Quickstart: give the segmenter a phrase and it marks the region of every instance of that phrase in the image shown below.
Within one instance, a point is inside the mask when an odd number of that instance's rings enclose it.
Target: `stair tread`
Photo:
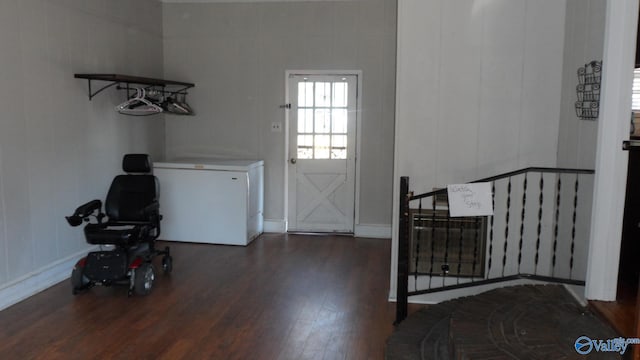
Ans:
[[[399,325],[388,341],[385,356],[386,360],[403,359],[431,359],[435,360],[454,359],[539,359],[543,360],[576,358],[577,354],[574,345],[577,338],[587,333],[592,339],[611,339],[619,336],[606,324],[576,302],[563,286],[553,285],[524,285],[496,289],[477,295],[452,300],[429,306],[413,314]],[[618,354],[593,352],[586,356],[579,355],[589,359],[601,359],[620,358]]]

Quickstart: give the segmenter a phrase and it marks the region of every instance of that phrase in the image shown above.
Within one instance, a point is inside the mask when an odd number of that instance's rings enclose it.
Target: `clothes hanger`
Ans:
[[[193,109],[187,104],[186,99],[186,93],[183,93],[182,101],[180,104],[187,112],[187,114],[192,115],[194,115]]]
[[[193,113],[187,104],[183,102],[179,102],[177,98],[178,98],[179,94],[175,93],[171,95],[173,95],[166,98],[164,105],[166,111],[173,114],[182,115],[192,115]]]
[[[132,104],[137,103],[141,96],[141,91],[138,87],[134,88],[136,92],[136,95],[128,99],[124,102],[120,104],[115,107],[116,111],[120,111],[126,109]]]
[[[177,96],[176,95],[176,100],[174,101],[174,105],[179,109],[180,113],[187,115],[193,115],[193,111],[190,106],[186,103],[186,93],[182,93],[182,101],[178,101]]]
[[[145,98],[146,92],[144,88],[136,88],[136,95],[133,97],[120,104],[115,108],[119,113],[127,115],[138,116],[144,116],[156,114],[162,112],[163,110],[161,107],[151,102]]]

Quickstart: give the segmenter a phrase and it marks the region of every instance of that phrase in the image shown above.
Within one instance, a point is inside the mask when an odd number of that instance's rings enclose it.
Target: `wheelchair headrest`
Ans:
[[[122,165],[124,172],[129,173],[138,173],[149,174],[152,172],[151,167],[151,163],[149,155],[145,154],[126,154],[124,156]]]

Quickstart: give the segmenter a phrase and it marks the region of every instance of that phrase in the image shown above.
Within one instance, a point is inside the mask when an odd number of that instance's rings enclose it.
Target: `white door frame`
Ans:
[[[598,125],[594,190],[590,234],[590,241],[585,294],[587,299],[611,301],[616,300],[616,292],[626,185],[628,154],[620,148],[622,141],[629,139],[632,83],[638,18],[638,0],[607,0],[600,111]]]
[[[285,89],[285,101],[289,103],[290,95],[290,90],[288,84],[290,75],[307,75],[311,76],[316,75],[347,75],[356,76],[357,80],[356,107],[356,138],[355,161],[355,186],[354,207],[355,211],[354,222],[354,235],[356,226],[359,225],[360,209],[360,154],[361,144],[362,100],[363,93],[362,86],[362,70],[286,70],[284,79]],[[290,112],[288,109],[285,113],[285,128],[284,165],[284,177],[285,181],[284,196],[284,211],[285,231],[288,231],[289,205],[288,193],[289,191],[289,166],[287,166],[289,161],[290,117]]]

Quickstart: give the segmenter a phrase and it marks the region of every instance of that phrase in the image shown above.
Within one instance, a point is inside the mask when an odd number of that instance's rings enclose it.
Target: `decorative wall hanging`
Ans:
[[[599,108],[601,81],[602,61],[596,61],[594,60],[584,66],[579,68],[577,72],[579,82],[576,89],[578,101],[575,104],[576,113],[579,119],[586,120],[597,120],[599,113]]]

